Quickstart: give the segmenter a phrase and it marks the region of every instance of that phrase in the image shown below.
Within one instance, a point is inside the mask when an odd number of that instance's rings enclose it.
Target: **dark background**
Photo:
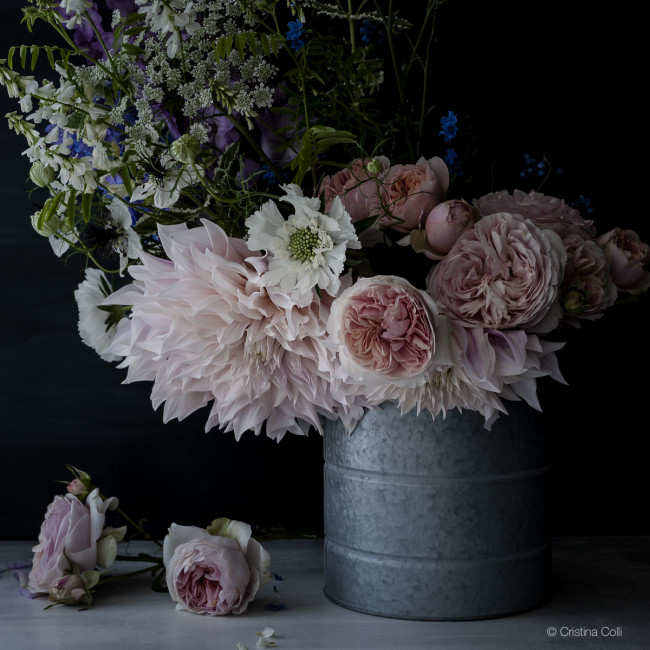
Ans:
[[[48,241],[35,234],[30,224],[28,161],[20,156],[25,140],[9,131],[3,119],[0,129],[1,260],[3,264],[0,325],[1,369],[0,539],[36,538],[47,503],[63,488],[54,481],[68,478],[66,462],[87,470],[106,495],[119,495],[122,507],[134,518],[148,517],[157,535],[172,521],[203,526],[219,515],[244,520],[256,526],[285,528],[294,533],[322,533],[322,448],[319,436],[304,438],[288,435],[279,443],[247,434],[237,443],[231,434],[202,431],[206,412],[164,426],[150,405],[148,384],[120,385],[125,373],[104,362],[78,339],[74,292],[82,276],[53,255]],[[617,226],[635,229],[645,241],[650,241],[650,227],[645,206],[647,129],[641,101],[641,24],[626,12],[595,13],[590,2],[474,3],[451,0],[438,21],[439,44],[432,85],[439,115],[450,109],[470,118],[479,131],[487,192],[492,173],[496,189],[530,189],[516,180],[526,151],[537,157],[544,153],[565,172],[544,190],[571,200],[581,194],[591,199],[599,234]],[[616,535],[650,533],[645,496],[648,490],[647,434],[648,302],[614,307],[603,319],[567,333],[568,343],[558,358],[569,387],[541,380],[542,404],[552,446],[553,532],[557,535]],[[0,59],[11,46],[35,41],[19,22],[21,1],[4,0],[0,9]],[[2,115],[15,107],[0,88]]]

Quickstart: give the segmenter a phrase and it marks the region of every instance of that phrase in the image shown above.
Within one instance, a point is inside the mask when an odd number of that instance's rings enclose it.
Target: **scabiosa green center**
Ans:
[[[308,226],[305,228],[296,229],[290,236],[288,248],[292,255],[297,259],[301,261],[308,261],[313,260],[316,254],[317,250],[322,249],[323,239],[323,233],[317,228],[313,226]]]

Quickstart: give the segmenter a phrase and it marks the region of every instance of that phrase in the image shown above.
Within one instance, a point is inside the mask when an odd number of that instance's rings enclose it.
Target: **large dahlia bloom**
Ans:
[[[106,304],[132,304],[131,318],[120,321],[110,352],[125,357],[120,367],[129,368],[125,383],[142,380],[154,381],[151,398],[155,409],[164,402],[163,420],[181,419],[213,400],[205,431],[215,426],[234,432],[237,439],[248,429],[260,434],[266,421],[266,435],[279,440],[286,431],[306,435],[311,425],[321,431],[320,415],[333,418],[339,415],[347,426],[362,415],[361,409],[350,407],[343,385],[332,378],[335,355],[325,344],[326,324],[329,313],[328,296],[300,308],[281,289],[263,286],[262,277],[267,270],[267,258],[258,251],[252,252],[243,240],[228,237],[220,227],[205,220],[203,226],[188,230],[185,225],[159,227],[159,233],[168,261],[142,253],[140,265],[129,268],[135,282],[107,298]]]
[[[537,410],[541,410],[536,391],[536,379],[547,375],[562,383],[566,383],[559,370],[555,353],[563,344],[543,340],[522,330],[490,330],[474,327],[466,327],[457,321],[450,321],[452,365],[437,368],[425,384],[402,391],[397,401],[404,413],[415,407],[418,412],[426,408],[435,417],[454,408],[477,411],[484,416],[487,429],[496,420],[500,412],[507,413],[507,409],[502,400],[523,401]]]

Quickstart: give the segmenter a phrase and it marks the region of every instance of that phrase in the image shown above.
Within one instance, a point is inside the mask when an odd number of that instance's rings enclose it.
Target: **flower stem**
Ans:
[[[156,569],[158,565],[155,565],[131,572],[124,574],[113,576],[108,576],[104,578],[100,578],[96,585],[101,585],[132,577],[146,573],[149,573]]]

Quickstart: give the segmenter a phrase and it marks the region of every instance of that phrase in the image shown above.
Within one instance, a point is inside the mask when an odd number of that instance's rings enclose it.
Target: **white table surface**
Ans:
[[[284,579],[267,586],[242,616],[206,617],[177,611],[167,594],[150,591],[148,575],[102,586],[90,611],[61,606],[43,610],[48,603],[45,597],[31,600],[19,596],[17,583],[9,570],[0,574],[0,649],[5,650],[33,650],[67,648],[190,650],[235,650],[238,641],[255,650],[258,630],[273,626],[277,650],[408,650],[472,648],[521,649],[566,647],[592,649],[650,649],[650,537],[620,537],[612,538],[558,538],[553,541],[555,594],[549,603],[529,613],[493,620],[469,622],[425,622],[388,619],[349,611],[330,602],[322,593],[322,543],[318,541],[274,541],[265,544],[272,556],[272,570]],[[32,542],[0,542],[0,569],[14,562],[30,559]],[[128,552],[151,551],[152,545],[132,544]],[[283,603],[287,607],[271,612],[264,605]],[[120,562],[119,569],[134,570],[140,565]],[[549,637],[550,626],[558,632]]]

